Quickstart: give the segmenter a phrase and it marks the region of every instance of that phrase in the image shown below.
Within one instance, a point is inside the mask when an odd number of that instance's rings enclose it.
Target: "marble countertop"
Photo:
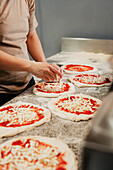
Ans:
[[[77,156],[79,166],[79,170],[81,169],[82,154],[82,150],[84,142],[84,139],[91,127],[92,123],[92,119],[85,121],[74,122],[67,120],[62,119],[54,115],[52,115],[51,121],[33,129],[29,131],[26,131],[15,136],[6,138],[7,137],[0,139],[0,143],[4,143],[3,142],[15,137],[22,136],[34,135],[38,135],[50,137],[55,137],[60,139],[64,142],[68,144],[68,145],[73,151]],[[112,77],[112,71],[107,61],[109,56],[105,55],[93,54],[90,53],[84,56],[83,54],[67,53],[61,53],[53,56],[48,59],[48,62],[56,62],[57,64],[61,64],[61,65],[71,61],[72,62],[94,64],[98,69],[97,73],[98,72],[104,74],[106,74]],[[47,107],[47,103],[51,100],[51,98],[37,97],[37,96],[33,94],[33,87],[32,87],[26,91],[12,100],[7,103],[13,103],[19,101],[28,102],[42,106]],[[102,99],[108,94],[109,88],[110,87],[91,87],[79,88],[75,87],[76,92],[74,93],[82,93],[86,94]],[[64,82],[68,76],[69,75],[64,74],[63,77]],[[37,78],[36,81],[38,80]]]

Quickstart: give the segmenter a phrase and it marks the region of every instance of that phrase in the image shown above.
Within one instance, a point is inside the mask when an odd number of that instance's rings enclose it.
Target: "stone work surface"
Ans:
[[[41,127],[36,127],[33,129],[32,130],[21,133],[12,137],[4,138],[0,139],[0,144],[12,138],[20,136],[38,135],[50,137],[55,137],[60,139],[64,142],[68,144],[68,145],[73,151],[77,156],[79,168],[79,170],[81,170],[82,155],[82,151],[84,143],[84,139],[88,133],[91,127],[92,123],[93,120],[91,119],[87,121],[72,122],[72,121],[62,119],[54,115],[52,115],[51,121],[40,126]],[[51,100],[51,98],[37,97],[37,96],[33,94],[32,89],[33,91],[33,87],[32,87],[26,91],[9,102],[10,104],[19,101],[28,102],[42,106],[47,107],[47,103]],[[74,93],[81,93],[90,95],[97,98],[102,99],[108,94],[109,88],[110,87],[89,87],[79,88],[75,87],[76,92]],[[109,67],[108,63],[107,62],[107,58],[106,56],[106,63],[104,58],[104,60],[100,62],[100,57],[98,62],[97,57],[97,59],[93,58],[92,59],[92,63],[90,64],[97,63],[98,70],[102,73],[105,74],[112,76],[112,71]],[[58,56],[57,55],[52,58],[53,63],[56,60],[58,60],[58,58],[54,58]],[[63,76],[63,80],[66,81],[66,78],[69,76],[65,74]],[[87,61],[89,61],[88,64],[91,61],[86,58]],[[61,60],[65,60],[65,55],[64,58]],[[71,58],[69,55],[68,58]],[[106,64],[106,68],[105,66]]]

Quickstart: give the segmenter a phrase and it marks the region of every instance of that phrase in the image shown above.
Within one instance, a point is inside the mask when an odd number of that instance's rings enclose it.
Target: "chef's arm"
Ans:
[[[37,34],[36,30],[32,30],[34,31],[29,32],[27,38],[27,46],[28,50],[32,57],[36,62],[47,62],[44,54],[40,40]],[[52,66],[60,72],[61,73],[57,75],[60,75],[61,78],[63,74],[62,71],[63,70],[59,67],[54,63],[55,64],[49,64]]]
[[[27,60],[20,58],[14,56],[4,52],[1,50],[0,51],[0,70],[16,71],[27,71],[28,70],[30,66],[30,62]]]
[[[46,62],[46,60],[42,47],[40,40],[36,32],[36,30],[32,30],[34,31],[29,32],[27,38],[27,47],[29,52],[34,60],[38,62]]]
[[[61,75],[61,74],[57,68],[52,65],[51,65],[46,62],[36,62],[25,59],[19,58],[8,54],[0,50],[0,70],[18,71],[25,71],[29,72],[37,77],[41,78],[47,81],[53,80],[56,79],[56,75],[57,73],[60,77]]]

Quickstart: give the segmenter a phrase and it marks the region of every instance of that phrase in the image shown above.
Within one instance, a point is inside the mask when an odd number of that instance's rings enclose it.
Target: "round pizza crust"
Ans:
[[[111,84],[112,81],[110,80],[112,79],[108,79],[111,81],[110,83],[99,84],[101,85],[97,84],[99,85],[93,84],[89,84],[78,82],[79,81],[75,81],[72,79],[76,77],[73,76],[72,77],[68,77],[67,80],[74,84],[75,86],[80,87],[97,87],[110,86]],[[94,74],[93,73],[93,75],[94,75]],[[96,74],[95,73],[95,75],[96,75]]]
[[[39,136],[20,136],[22,137],[14,138],[5,142],[0,145],[0,152],[5,146],[9,147],[8,146],[10,147],[11,146],[13,142],[15,142],[19,140],[24,141],[28,139],[35,140],[39,140],[37,141],[42,142],[44,143],[52,146],[58,149],[58,152],[63,153],[65,153],[65,156],[63,156],[63,160],[66,161],[67,165],[65,167],[66,170],[78,170],[78,162],[76,156],[73,152],[68,146],[68,145],[63,142],[60,140],[56,138],[45,137]],[[1,159],[0,161],[1,163]]]
[[[75,63],[68,63],[63,66],[62,67],[63,71],[67,74],[75,74],[80,73],[78,74],[85,73],[93,72],[97,71],[97,68],[94,66],[89,64]],[[84,66],[90,66],[94,68],[93,70],[85,71],[77,72],[79,71],[71,71],[65,70],[66,65],[71,65],[69,64],[76,65],[84,65],[82,66],[86,65]]]
[[[51,98],[55,97],[53,98],[57,97],[69,94],[75,93],[75,88],[73,84],[71,83],[65,83],[68,84],[70,86],[69,91],[64,92],[60,93],[51,93],[53,92],[48,93],[44,92],[46,93],[38,91],[36,87],[35,87],[37,84],[41,84],[40,83],[36,83],[36,85],[34,86],[33,93],[38,96],[41,97],[46,97],[50,98],[53,97]]]
[[[26,125],[18,127],[6,127],[0,126],[0,138],[5,137],[12,136],[25,131],[32,129],[37,126],[39,126],[45,123],[45,122],[49,122],[51,118],[51,113],[48,109],[44,108],[44,107],[29,103],[21,102],[15,102],[17,103],[10,104],[3,106],[0,107],[0,109],[4,108],[8,106],[19,105],[17,106],[22,105],[28,105],[41,108],[44,109],[44,118],[43,118],[40,120],[34,123],[35,124]]]
[[[52,99],[52,100],[48,102],[48,107],[51,111],[51,112],[61,118],[73,121],[87,120],[93,118],[95,116],[96,112],[93,112],[95,113],[89,115],[83,114],[79,114],[79,115],[72,113],[70,113],[63,111],[54,104],[56,103],[61,99],[66,98],[64,97],[76,96],[83,97],[95,100],[100,106],[102,102],[101,100],[94,97],[88,96],[90,95],[81,94],[77,94],[75,95],[69,95],[57,98],[58,99]]]

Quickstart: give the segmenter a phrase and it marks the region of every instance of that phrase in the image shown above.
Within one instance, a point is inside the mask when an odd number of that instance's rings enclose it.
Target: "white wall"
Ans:
[[[38,20],[39,24],[37,31],[41,40],[46,56],[47,57],[59,52],[60,51],[61,43],[61,37],[79,37],[90,38],[109,39],[113,39],[113,0],[36,0],[36,16]]]

